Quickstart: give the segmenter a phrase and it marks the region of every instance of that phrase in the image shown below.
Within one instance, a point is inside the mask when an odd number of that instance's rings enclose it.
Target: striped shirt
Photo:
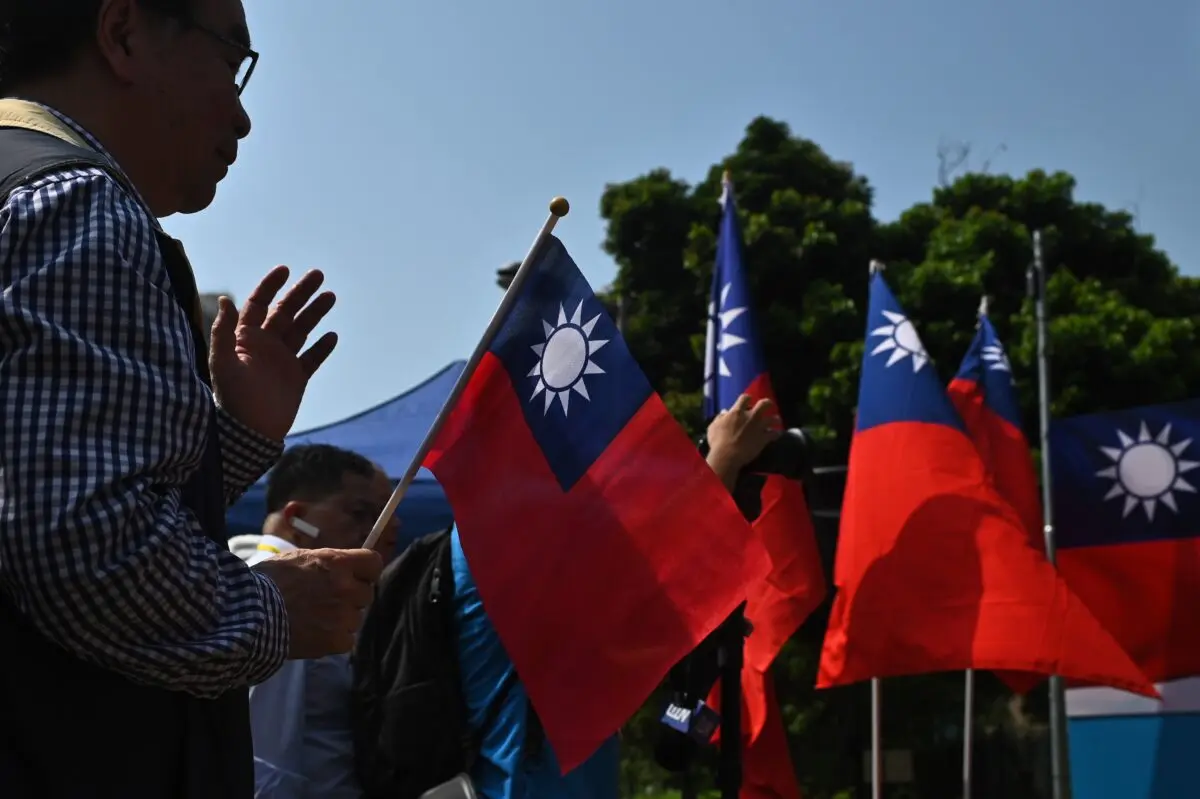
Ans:
[[[11,193],[0,208],[0,591],[42,634],[78,657],[141,683],[209,697],[266,679],[282,665],[289,645],[286,610],[276,586],[206,534],[181,500],[181,487],[199,467],[208,435],[217,434],[222,448],[226,499],[232,503],[277,460],[283,446],[253,432],[219,409],[213,417],[213,396],[198,374],[188,318],[175,301],[154,233],[161,228],[140,197],[129,194],[99,168],[80,168],[43,176]],[[94,138],[59,113],[59,117],[108,160],[112,160]]]

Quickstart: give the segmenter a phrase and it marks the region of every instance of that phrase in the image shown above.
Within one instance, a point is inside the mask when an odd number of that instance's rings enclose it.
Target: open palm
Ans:
[[[305,351],[301,352],[311,333],[334,305],[335,297],[331,292],[324,292],[312,299],[324,281],[322,273],[315,270],[308,272],[272,307],[272,302],[287,282],[289,270],[282,266],[275,268],[259,283],[239,313],[228,298],[221,297],[219,312],[211,331],[210,366],[217,402],[237,420],[272,440],[282,440],[291,429],[309,380],[336,347],[336,333],[326,333]]]

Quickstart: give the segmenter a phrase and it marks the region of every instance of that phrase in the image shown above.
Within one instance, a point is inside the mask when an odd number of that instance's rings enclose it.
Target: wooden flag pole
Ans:
[[[482,337],[459,376],[450,393],[414,455],[411,463],[394,490],[363,545],[364,549],[373,549],[417,474],[438,435],[515,303],[530,273],[537,254],[559,220],[569,214],[569,202],[561,196],[553,199],[549,205],[549,215],[520,265]]]

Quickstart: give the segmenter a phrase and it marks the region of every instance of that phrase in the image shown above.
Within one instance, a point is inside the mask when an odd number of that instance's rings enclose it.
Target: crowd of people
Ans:
[[[208,207],[251,125],[240,98],[257,63],[240,0],[13,0],[0,11],[0,463],[0,636],[7,652],[0,669],[0,794],[11,799],[100,799],[364,797],[363,756],[352,710],[356,669],[370,666],[350,657],[396,547],[394,521],[374,552],[362,547],[391,492],[390,476],[360,455],[321,444],[282,450],[309,381],[335,348],[335,335],[312,336],[336,302],[316,270],[293,282],[283,266],[268,272],[239,310],[224,299],[211,330],[203,323],[194,276],[180,243],[165,234],[159,219]],[[452,567],[454,632],[461,698],[480,751],[468,760],[471,788],[481,797],[616,797],[616,738],[564,777],[479,598],[456,528],[446,532]],[[779,431],[768,403],[741,403],[712,422],[708,461],[727,486]],[[269,472],[268,513],[260,536],[227,536],[226,507]],[[418,732],[428,719],[404,719]]]

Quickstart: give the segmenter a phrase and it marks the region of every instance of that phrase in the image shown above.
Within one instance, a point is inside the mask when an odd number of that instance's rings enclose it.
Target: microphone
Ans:
[[[719,678],[726,672],[722,702],[734,702],[733,715],[727,718],[722,732],[723,750],[727,739],[736,742],[728,751],[739,756],[741,696],[732,698],[724,694],[738,691],[745,639],[753,629],[744,616],[745,602],[673,668],[668,677],[673,696],[661,718],[660,732],[654,748],[654,760],[669,772],[685,772],[702,745],[708,744],[721,720],[720,715],[703,702]],[[792,428],[766,446],[758,456],[740,471],[732,493],[735,503],[746,520],[754,522],[762,510],[761,492],[769,474],[802,481],[812,475],[810,455],[810,436],[801,428]],[[706,457],[710,448],[704,436],[697,442],[701,454]],[[733,772],[740,782],[739,765]]]
[[[678,703],[683,698],[668,702],[660,721],[666,728],[657,740],[654,751],[655,761],[665,770],[678,773],[684,771],[701,746],[710,742],[720,723],[720,715],[702,701],[697,702],[693,709]]]
[[[720,649],[731,637],[731,624],[737,623],[743,639],[749,634],[750,626],[741,613],[740,608],[708,636],[671,671],[668,678],[672,691],[672,698],[668,703],[660,720],[660,733],[654,747],[654,759],[666,771],[683,772],[695,757],[701,746],[709,744],[721,717],[703,701],[708,695],[720,676],[722,668]]]

